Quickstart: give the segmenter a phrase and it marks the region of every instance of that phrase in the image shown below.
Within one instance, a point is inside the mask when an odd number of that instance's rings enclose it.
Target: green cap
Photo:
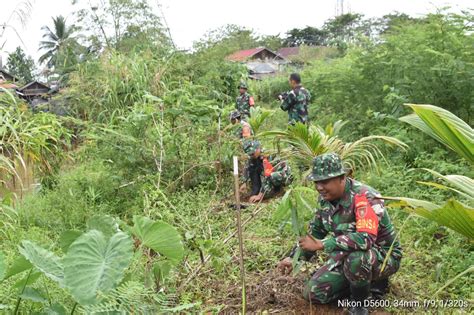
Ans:
[[[245,82],[241,82],[238,87],[239,88],[249,89],[248,88],[248,87],[246,83]]]
[[[231,120],[236,119],[241,117],[241,113],[237,110],[236,110],[232,112],[231,113],[229,116],[229,117]]]
[[[251,156],[255,153],[257,149],[261,148],[260,142],[256,140],[248,140],[243,143],[243,147],[244,151],[247,155]]]
[[[341,157],[335,153],[326,153],[318,156],[314,158],[313,163],[313,168],[311,174],[307,178],[308,180],[313,181],[321,181],[343,175],[347,173],[347,169],[344,168]]]

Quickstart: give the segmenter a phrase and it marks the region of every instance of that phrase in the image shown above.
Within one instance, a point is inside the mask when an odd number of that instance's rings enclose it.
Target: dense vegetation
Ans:
[[[452,196],[472,208],[472,198],[416,182],[437,182],[437,174],[420,170],[425,167],[442,174],[459,174],[473,178],[472,164],[397,118],[413,112],[404,103],[432,104],[447,109],[472,126],[474,67],[473,15],[439,13],[416,19],[398,14],[371,22],[358,15],[328,21],[322,30],[291,31],[284,41],[276,37],[256,37],[252,31],[230,26],[212,32],[196,44],[193,53],[176,51],[155,17],[141,14],[148,11],[143,1],[110,1],[106,8],[79,11],[79,20],[90,28],[92,23],[118,25],[113,36],[98,32],[79,45],[73,35],[81,30],[66,27],[62,19],[54,19],[56,31],[47,30],[50,37],[61,30],[66,38],[43,58],[62,79],[64,89],[52,102],[66,109],[67,116],[28,112],[20,100],[7,93],[0,94],[2,157],[0,167],[5,180],[13,177],[25,158],[37,165],[41,188],[19,201],[10,194],[3,194],[0,217],[0,308],[7,312],[60,314],[76,312],[193,312],[216,311],[238,312],[240,308],[238,254],[232,198],[231,156],[243,154],[227,123],[239,81],[247,79],[245,66],[225,61],[225,56],[233,51],[261,45],[277,48],[284,44],[330,45],[334,53],[305,61],[301,77],[313,96],[309,114],[315,128],[348,144],[368,135],[392,136],[405,143],[392,148],[380,145],[375,165],[366,168],[360,160],[354,175],[388,196],[423,199],[441,204]],[[421,300],[435,298],[466,300],[473,304],[472,271],[443,286],[457,275],[471,268],[473,263],[472,239],[403,209],[401,202],[388,208],[405,250],[401,269],[392,279],[391,299]],[[302,284],[277,277],[272,270],[296,240],[290,223],[282,219],[279,199],[244,209],[245,267],[249,284],[248,308],[252,310],[275,309],[285,312],[297,307],[299,293],[291,289]],[[271,136],[288,134],[285,113],[279,110],[276,95],[288,89],[286,72],[277,77],[249,83],[261,109],[253,124],[265,135],[263,143],[270,150],[288,144],[274,142]],[[297,178],[293,187],[303,192],[306,205],[315,205],[316,193],[305,190],[300,160],[289,157]],[[323,256],[317,262],[301,267],[300,280],[320,263]],[[301,222],[309,222],[311,211],[300,209]],[[110,272],[101,274],[91,266],[103,263]],[[89,268],[77,273],[81,259],[88,259]],[[90,281],[100,274],[104,279],[93,286],[83,286]],[[303,38],[317,33],[321,41],[314,43]]]

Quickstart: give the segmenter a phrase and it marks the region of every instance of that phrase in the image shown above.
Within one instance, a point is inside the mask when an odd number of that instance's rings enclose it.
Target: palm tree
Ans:
[[[312,164],[312,160],[317,156],[329,152],[333,152],[337,153],[343,158],[347,168],[354,172],[358,168],[377,168],[377,160],[385,160],[385,157],[377,142],[391,145],[403,150],[408,146],[394,137],[373,135],[361,138],[353,142],[345,142],[337,136],[345,124],[343,121],[338,121],[329,125],[325,128],[313,125],[308,126],[298,123],[294,126],[290,126],[285,130],[276,130],[260,133],[257,137],[268,137],[289,145],[289,147],[281,151],[283,156],[296,160],[298,164],[304,166],[309,170]]]
[[[62,15],[53,18],[54,32],[47,26],[43,26],[42,29],[45,32],[43,36],[44,41],[41,41],[39,50],[46,50],[46,52],[39,58],[39,62],[42,63],[47,62],[47,66],[51,68],[56,65],[58,53],[63,50],[68,46],[75,42],[72,36],[76,28],[66,25],[66,20]]]

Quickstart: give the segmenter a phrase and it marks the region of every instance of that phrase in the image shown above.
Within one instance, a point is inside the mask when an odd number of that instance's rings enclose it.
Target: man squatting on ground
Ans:
[[[346,176],[346,172],[341,159],[337,154],[331,153],[317,156],[313,162],[313,169],[308,179],[315,182],[316,189],[319,193],[319,209],[315,212],[315,216],[311,223],[308,235],[299,239],[299,247],[304,251],[303,257],[308,259],[318,251],[325,251],[330,257],[323,266],[313,274],[307,283],[304,292],[305,298],[315,303],[323,304],[346,298],[350,294],[351,302],[354,306],[349,309],[350,314],[368,314],[368,310],[365,306],[371,293],[373,298],[378,298],[385,293],[388,286],[388,277],[398,271],[402,255],[402,251],[390,219],[379,193],[372,188]],[[279,268],[284,272],[292,271],[291,255],[279,263]],[[382,271],[382,264],[387,255],[389,256],[385,267]],[[389,248],[393,244],[393,251],[389,254]]]

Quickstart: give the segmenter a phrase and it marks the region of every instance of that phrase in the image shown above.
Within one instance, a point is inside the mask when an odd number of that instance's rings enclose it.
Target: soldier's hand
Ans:
[[[291,257],[287,257],[285,258],[279,262],[277,266],[281,273],[285,274],[289,274],[292,270],[292,259]]]
[[[249,202],[254,203],[261,201],[263,198],[263,193],[259,193],[259,194],[251,196],[249,199]]]
[[[283,101],[283,96],[282,95],[278,95],[278,99],[281,101]]]
[[[299,239],[299,245],[303,250],[308,251],[314,251],[321,250],[325,247],[324,246],[321,240],[316,239],[308,235],[307,235]]]

